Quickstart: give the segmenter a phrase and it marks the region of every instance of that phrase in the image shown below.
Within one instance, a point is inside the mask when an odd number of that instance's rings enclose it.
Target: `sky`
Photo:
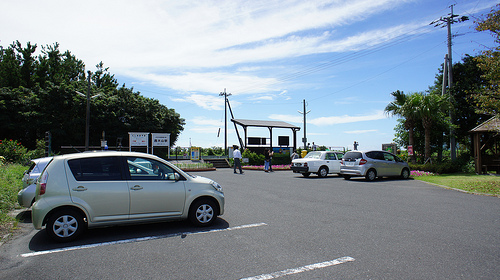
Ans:
[[[452,61],[457,62],[467,54],[475,55],[494,44],[491,34],[474,31],[474,22],[489,12],[499,1],[483,0],[282,0],[278,1],[204,0],[165,1],[161,0],[89,0],[85,1],[49,0],[0,1],[0,45],[6,47],[18,39],[24,46],[28,42],[42,46],[59,43],[62,51],[68,50],[85,63],[87,71],[94,71],[101,60],[120,83],[178,112],[186,123],[175,146],[223,147],[225,143],[224,97],[219,94],[226,92],[235,119],[283,121],[301,128],[297,133],[297,146],[301,146],[304,135],[304,102],[306,107],[306,137],[308,143],[335,148],[353,149],[354,141],[358,142],[360,150],[381,149],[383,144],[394,142],[397,118],[384,113],[385,108],[392,100],[391,91],[424,92],[432,85],[447,52],[447,29],[429,24],[450,15],[452,4],[454,14],[469,17],[469,21],[453,23]],[[227,137],[229,146],[239,143],[228,110]],[[249,128],[247,132],[248,137],[270,138],[268,128]],[[289,136],[293,146],[292,130],[274,128],[272,142],[277,145],[279,136]],[[240,135],[244,135],[242,128],[238,127]]]

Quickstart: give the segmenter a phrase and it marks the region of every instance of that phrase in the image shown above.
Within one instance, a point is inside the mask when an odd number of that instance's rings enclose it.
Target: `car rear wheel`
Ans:
[[[303,177],[307,177],[306,178],[310,176],[310,173],[308,172],[306,173],[302,173]]]
[[[218,211],[216,205],[212,200],[208,199],[204,199],[196,202],[191,206],[189,214],[189,218],[192,223],[197,226],[208,226],[212,225],[215,221],[218,215]]]
[[[408,179],[410,176],[410,171],[406,168],[404,168],[401,173],[401,178],[404,179]]]
[[[317,172],[318,176],[323,178],[327,177],[328,173],[328,168],[324,167],[321,167],[318,172],[318,174]]]
[[[58,211],[51,215],[47,222],[46,229],[48,235],[54,240],[58,242],[68,242],[76,239],[80,235],[82,234],[85,228],[85,223],[81,214],[76,211],[68,209]]]
[[[371,170],[368,170],[365,177],[367,181],[374,181],[376,179],[377,175],[376,171],[373,169],[369,169]]]

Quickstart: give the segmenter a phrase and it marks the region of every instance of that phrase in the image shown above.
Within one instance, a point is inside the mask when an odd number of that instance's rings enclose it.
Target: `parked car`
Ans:
[[[225,200],[222,187],[211,179],[190,175],[168,162],[158,157],[143,153],[106,151],[64,155],[55,157],[42,174],[37,183],[36,200],[32,207],[32,221],[35,228],[40,229],[45,226],[47,234],[56,241],[63,242],[74,240],[87,228],[132,223],[188,219],[197,226],[211,226],[218,216],[223,214]]]
[[[53,157],[45,157],[31,160],[30,168],[24,173],[22,180],[23,184],[23,189],[18,192],[18,200],[19,204],[23,207],[29,208],[33,204],[35,200],[36,180],[40,175],[46,166],[50,161]]]
[[[340,174],[340,163],[343,156],[342,152],[324,151],[312,151],[307,154],[304,158],[296,159],[292,160],[291,168],[294,173],[301,173],[305,177],[309,177],[310,173],[314,173],[321,177],[325,177],[329,174]]]
[[[379,177],[388,177],[392,176],[396,177],[400,177],[404,179],[408,179],[410,175],[410,170],[408,164],[397,156],[391,153],[384,151],[376,151],[351,151],[346,153],[343,158],[341,164],[340,174],[346,179],[356,176],[364,176],[368,181],[372,181]]]

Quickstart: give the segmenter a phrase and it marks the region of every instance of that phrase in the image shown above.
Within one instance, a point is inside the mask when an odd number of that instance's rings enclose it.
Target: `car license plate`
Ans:
[[[355,162],[346,162],[346,166],[354,166]]]

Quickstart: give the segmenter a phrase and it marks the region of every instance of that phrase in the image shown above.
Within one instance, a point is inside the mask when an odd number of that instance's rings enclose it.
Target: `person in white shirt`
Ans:
[[[234,145],[233,148],[234,168],[234,172],[236,175],[237,171],[236,171],[238,167],[241,175],[242,174],[243,174],[241,162],[242,156],[240,151],[239,150],[237,145]]]

